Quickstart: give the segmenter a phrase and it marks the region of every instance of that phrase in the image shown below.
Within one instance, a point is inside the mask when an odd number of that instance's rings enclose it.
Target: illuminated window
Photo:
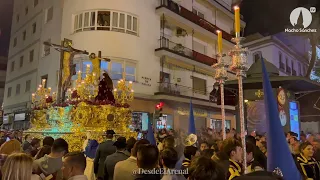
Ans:
[[[98,30],[113,31],[125,33],[134,35],[138,35],[138,21],[137,17],[127,13],[107,10],[105,11],[100,10],[100,11],[83,12],[83,13],[78,14],[74,15],[74,32],[77,32],[93,30]]]

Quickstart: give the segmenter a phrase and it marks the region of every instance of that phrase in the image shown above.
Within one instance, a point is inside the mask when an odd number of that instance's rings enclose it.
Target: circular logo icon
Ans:
[[[290,21],[292,25],[292,26],[296,27],[305,28],[309,27],[312,21],[312,16],[311,12],[307,9],[303,7],[298,7],[293,10],[290,15]]]

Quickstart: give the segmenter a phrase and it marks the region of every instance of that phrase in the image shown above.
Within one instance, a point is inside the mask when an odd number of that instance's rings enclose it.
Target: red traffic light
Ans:
[[[161,101],[159,104],[160,107],[163,107],[164,105],[163,101],[162,103]]]
[[[162,102],[160,102],[160,103],[156,105],[156,108],[159,110],[163,107],[164,103]]]

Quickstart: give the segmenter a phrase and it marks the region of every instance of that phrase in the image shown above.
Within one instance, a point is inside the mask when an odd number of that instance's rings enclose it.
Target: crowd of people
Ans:
[[[3,180],[42,180],[46,179],[59,180],[145,180],[181,180],[185,179],[194,180],[212,180],[275,179],[282,179],[281,174],[267,171],[267,145],[265,136],[254,132],[246,137],[246,152],[247,168],[242,167],[243,154],[240,138],[234,129],[227,131],[227,139],[222,140],[221,132],[216,132],[210,129],[203,129],[198,135],[198,141],[194,144],[185,146],[182,142],[181,132],[163,129],[155,133],[157,144],[152,144],[145,138],[139,139],[116,136],[113,130],[109,130],[105,133],[103,142],[99,144],[97,140],[89,139],[85,141],[82,152],[69,152],[68,143],[62,138],[55,139],[48,136],[41,140],[29,134],[23,135],[18,132],[1,132],[0,157],[1,176]],[[304,179],[320,179],[319,155],[320,151],[319,145],[320,139],[320,134],[314,135],[310,134],[306,135],[302,132],[298,141],[297,133],[289,132],[286,135],[291,152]]]

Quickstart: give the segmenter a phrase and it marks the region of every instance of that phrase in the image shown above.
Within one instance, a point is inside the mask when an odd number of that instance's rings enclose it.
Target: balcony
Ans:
[[[291,74],[291,69],[288,65],[286,68],[286,72],[290,74]]]
[[[217,63],[217,61],[216,59],[205,55],[195,51],[183,46],[182,44],[177,44],[164,37],[161,37],[160,41],[159,39],[159,49],[158,47],[155,51],[158,56],[166,55],[176,57],[174,55],[178,55],[188,59],[186,62],[187,63],[195,65],[197,65],[197,63],[200,63],[204,65],[210,66],[210,69],[213,64]],[[168,53],[165,54],[160,52],[163,50],[166,51],[170,53],[175,54],[173,55],[168,55]],[[189,61],[192,60],[191,62]]]
[[[158,92],[155,93],[155,95],[165,94],[168,95],[180,96],[195,97],[208,100],[209,98],[209,94],[207,89],[201,90],[197,89],[197,90],[190,87],[180,85],[171,83],[160,82],[159,84],[159,88]]]
[[[292,73],[292,75],[295,76],[297,75],[296,69],[295,71],[293,68]]]
[[[160,0],[160,6],[156,7],[156,10],[163,8],[167,9],[185,19],[203,28],[208,31],[217,35],[217,32],[215,31],[219,30],[223,32],[222,33],[223,39],[233,43],[231,40],[233,36],[229,33],[228,33],[223,30],[219,28],[215,25],[204,19],[195,14],[191,11],[179,5],[171,0]]]

